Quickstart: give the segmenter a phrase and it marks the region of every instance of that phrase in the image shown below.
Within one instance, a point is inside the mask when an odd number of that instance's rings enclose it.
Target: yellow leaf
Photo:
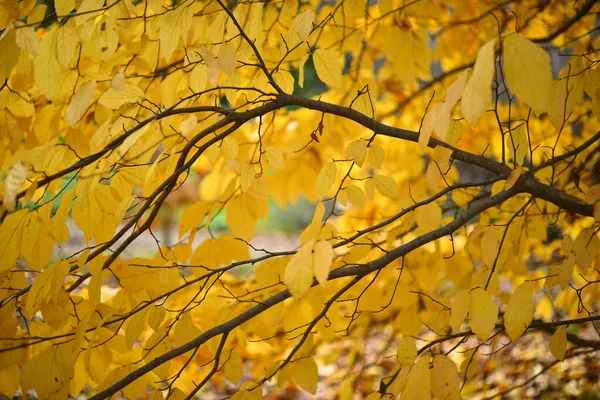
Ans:
[[[21,252],[22,242],[21,240],[23,231],[29,219],[30,210],[26,209],[21,209],[16,212],[11,214],[6,217],[0,226],[0,272],[13,268],[18,257]]]
[[[199,62],[192,70],[190,77],[190,86],[193,92],[202,92],[206,88],[207,80],[207,70],[206,65]]]
[[[209,238],[203,241],[196,249],[193,254],[191,258],[191,263],[195,265],[201,265],[208,268],[215,269],[221,265],[220,260],[218,252],[221,250],[215,240]]]
[[[516,288],[509,301],[504,315],[505,327],[508,335],[513,342],[523,334],[531,322],[533,317],[534,310],[533,297],[533,284],[530,282],[525,282]]]
[[[170,60],[172,55],[179,43],[180,38],[186,39],[187,36],[192,24],[192,13],[189,6],[184,6],[183,3],[181,5],[163,15],[162,19],[160,21],[160,47],[161,53],[166,61]]]
[[[96,274],[92,276],[89,282],[88,289],[88,298],[91,304],[96,307],[101,303],[101,291],[103,279],[102,273],[101,271]]]
[[[156,306],[151,306],[148,315],[148,325],[155,331],[157,331],[163,321],[166,314],[166,310],[163,306],[155,305]]]
[[[239,69],[235,69],[225,84],[225,86],[236,87],[241,87],[241,73]],[[240,95],[240,91],[233,89],[224,89],[223,91],[226,97],[230,104],[235,104],[237,99]]]
[[[36,56],[39,43],[39,39],[35,31],[32,27],[21,26],[16,32],[16,42],[20,49],[28,52],[32,54]]]
[[[210,43],[219,43],[223,41],[225,30],[225,25],[228,19],[227,13],[223,11],[224,12],[218,12],[216,16],[212,22],[209,28],[209,36],[208,38]]]
[[[74,375],[74,364],[75,358],[70,349],[69,343],[65,343],[58,345],[52,345],[42,352],[37,355],[26,363],[21,374],[21,386],[24,392],[26,392],[33,387],[40,398],[47,399],[63,399],[68,397],[70,382]]]
[[[517,165],[522,165],[526,156],[529,154],[529,144],[527,134],[524,125],[521,125],[517,128],[512,130],[507,137],[507,147],[509,150],[509,155],[512,156],[515,161]]]
[[[35,107],[31,102],[26,100],[28,96],[21,96],[16,93],[8,93],[5,91],[6,95],[5,98],[9,97],[8,98],[6,103],[6,107],[15,117],[19,117],[23,118],[32,117],[35,113]]]
[[[353,101],[351,108],[359,112],[372,118],[374,117],[373,107],[368,93],[363,93],[357,98]]]
[[[303,389],[308,392],[312,394],[316,394],[319,377],[317,365],[313,358],[309,357],[310,358],[304,358],[299,361],[294,374],[294,378],[297,384]]]
[[[234,48],[229,44],[225,43],[220,46],[219,51],[217,57],[219,65],[224,72],[229,76],[233,74],[235,70],[237,61],[237,56]]]
[[[80,26],[90,19],[94,18],[102,12],[101,9],[103,8],[104,2],[103,0],[83,0],[80,5],[77,9],[77,15],[75,18],[75,23]],[[92,12],[95,10],[100,10],[98,11]]]
[[[403,337],[399,342],[397,349],[397,360],[399,365],[402,366],[407,365],[412,366],[417,358],[417,353],[416,340],[412,337]]]
[[[225,265],[230,264],[234,260],[246,260],[250,259],[250,255],[248,247],[243,241],[236,238],[232,235],[226,234],[219,237],[216,242],[217,246],[220,250],[218,254],[218,257],[221,263]]]
[[[557,284],[559,284],[563,290],[566,288],[570,280],[573,273],[575,262],[575,258],[571,256],[563,260],[560,264],[556,264],[552,266],[548,272],[545,284],[545,288],[551,288]]]
[[[442,213],[441,209],[437,203],[433,202],[422,206],[417,209],[416,216],[416,220],[419,226],[425,231],[430,231],[438,228],[441,222]]]
[[[447,133],[446,132],[445,142],[451,145],[456,145],[464,133],[465,131],[465,127],[461,120],[457,120],[459,121],[452,120],[450,123]]]
[[[433,117],[433,129],[436,134],[444,141],[450,126],[451,120],[451,108],[445,103],[438,103],[435,108],[435,114]]]
[[[504,52],[503,56],[507,85],[511,92],[515,94],[519,100],[532,107],[536,114],[538,115],[547,110],[550,96],[550,92],[552,81],[552,73],[550,59],[549,55],[542,47],[521,35],[517,33],[511,33],[503,41]]]
[[[38,311],[42,303],[49,301],[54,297],[56,297],[61,289],[66,276],[69,271],[69,265],[67,261],[63,260],[53,264],[44,270],[36,279],[32,285],[27,298],[26,309],[28,315],[33,316],[34,313]]]
[[[313,22],[315,18],[315,12],[310,8],[296,16],[290,27],[290,30],[288,34],[288,46],[294,46],[300,41],[307,41],[310,33],[313,27]]]
[[[285,166],[284,159],[282,151],[278,148],[274,146],[267,146],[264,151],[264,156],[267,163],[272,167],[277,170],[284,170]]]
[[[3,203],[7,211],[12,212],[15,210],[16,197],[22,185],[25,183],[29,169],[27,165],[20,161],[11,167],[5,180],[4,184]]]
[[[476,126],[478,122],[485,112],[492,101],[491,85],[494,74],[494,47],[496,40],[493,39],[483,45],[478,54],[473,71],[468,81],[462,97],[462,111],[463,115],[472,126]]]
[[[97,61],[103,60],[104,61],[109,61],[116,51],[119,44],[118,26],[115,17],[109,13],[104,13],[95,21],[95,27],[91,41],[91,44],[93,49],[90,55]]]
[[[315,192],[318,198],[322,198],[327,195],[328,192],[332,185],[334,184],[337,173],[337,166],[335,162],[327,162],[322,168],[317,178],[315,188]]]
[[[441,179],[441,174],[438,167],[434,162],[430,162],[427,169],[426,174],[426,180],[428,188],[432,191],[436,191],[439,187]]]
[[[551,352],[557,360],[563,361],[567,348],[567,339],[566,328],[563,324],[563,326],[558,327],[552,336],[550,340],[549,345]]]
[[[313,279],[313,267],[312,252],[315,241],[314,239],[309,239],[292,257],[286,267],[284,275],[284,282],[287,287],[294,298],[299,299],[305,294],[306,294],[312,285]]]
[[[263,400],[262,391],[262,386],[255,387],[257,386],[256,382],[250,381],[246,381],[241,385],[239,389],[230,399],[233,400]],[[280,380],[278,376],[278,383]]]
[[[350,183],[345,189],[347,194],[347,198],[351,201],[354,206],[361,208],[365,208],[365,195],[362,189],[356,185]]]
[[[155,390],[148,398],[148,400],[163,400],[163,396],[162,391],[158,390]],[[174,400],[174,396],[178,395],[179,391],[181,390],[176,388],[172,391],[170,396],[169,397],[170,400]],[[185,395],[183,395],[182,398],[185,398]]]
[[[470,293],[469,306],[469,311],[470,325],[472,330],[481,340],[485,342],[494,328],[498,314],[498,308],[492,296],[484,290],[480,288],[476,288]]]
[[[372,180],[377,190],[384,196],[390,198],[395,198],[399,197],[399,191],[396,182],[387,176],[378,174],[372,177]]]
[[[452,301],[451,306],[451,319],[450,323],[453,331],[458,332],[468,313],[469,307],[469,291],[465,290],[460,290]]]
[[[201,47],[200,54],[206,66],[207,77],[209,82],[213,85],[217,85],[220,73],[218,60],[213,55],[206,47]]]
[[[36,84],[42,93],[49,99],[53,99],[59,85],[60,71],[61,70],[57,52],[58,28],[54,27],[50,31],[43,39],[40,43],[37,55],[34,62],[34,75]]]
[[[83,356],[84,368],[87,373],[94,382],[99,383],[103,383],[107,375],[110,376],[109,372],[110,364],[112,360],[112,352],[107,348],[92,347],[85,351]]]
[[[489,266],[492,267],[497,257],[500,246],[500,236],[496,227],[491,225],[484,228],[481,239],[481,253],[484,263]]]
[[[63,68],[68,68],[71,61],[74,57],[79,41],[77,32],[72,24],[66,23],[68,24],[61,25],[57,33],[57,52],[58,60],[60,64]]]
[[[305,244],[307,242],[311,239],[317,239],[321,230],[322,222],[325,210],[324,202],[318,202],[315,208],[314,214],[311,222],[300,235],[300,240],[301,244]]]
[[[0,393],[1,393],[8,398],[18,398],[14,396],[19,388],[19,379],[21,372],[19,366],[15,364],[0,369]]]
[[[287,94],[292,94],[294,90],[294,79],[291,73],[284,70],[280,70],[274,74],[273,73],[273,77],[278,86]]]
[[[447,90],[444,102],[449,111],[450,111],[462,96],[467,82],[468,75],[471,70],[470,67],[462,72],[458,79],[453,83],[450,86]]]
[[[255,177],[256,173],[253,165],[247,165],[241,168],[240,177],[240,185],[244,191],[248,191],[248,190],[252,185],[255,179]]]
[[[116,109],[124,104],[129,103],[135,103],[141,101],[145,96],[143,91],[139,87],[131,85],[126,85],[125,89],[120,91],[113,88],[110,88],[102,94],[98,100],[98,103],[108,108],[112,109]]]
[[[243,362],[241,358],[238,353],[233,349],[230,354],[229,359],[224,365],[224,374],[227,379],[235,385],[237,385],[243,374]]]
[[[178,127],[178,131],[180,131],[186,137],[190,135],[190,134],[198,124],[198,120],[196,116],[195,115],[191,115],[182,122]]]
[[[551,86],[551,95],[549,103],[548,115],[551,122],[555,129],[559,130],[567,120],[569,115],[569,106],[568,96],[570,96],[567,89],[567,79],[560,79],[553,82]],[[572,87],[568,88],[572,90]]]
[[[96,80],[92,80],[85,83],[77,90],[66,111],[66,120],[71,127],[77,124],[79,121],[85,114],[94,95],[96,86]]]
[[[333,261],[334,253],[332,246],[328,241],[324,240],[320,240],[315,243],[313,254],[313,268],[314,274],[318,282],[324,287],[327,281],[330,269]]]
[[[268,208],[268,197],[250,192],[249,192],[235,197],[228,202],[226,208],[226,220],[227,224],[235,235],[247,240],[252,239],[256,230],[256,225],[258,218],[267,218]]]
[[[589,69],[585,67],[583,61],[578,57],[573,57],[567,65],[562,70],[559,75],[559,79],[551,84],[551,93],[548,111],[548,115],[553,126],[559,131],[563,123],[569,118],[573,106],[581,102],[585,93],[589,93],[589,95],[592,99],[595,97],[594,92],[598,85],[594,82],[589,82]]]
[[[0,48],[3,50],[0,54],[0,79],[7,79],[10,75],[13,68],[16,65],[20,55],[20,49],[17,43],[17,35],[14,26],[7,27],[0,36]]]
[[[380,147],[375,145],[371,145],[368,149],[367,154],[367,158],[372,167],[376,168],[380,168],[383,164],[385,157],[385,150]]]
[[[112,369],[106,376],[106,377],[99,386],[97,390],[100,391],[104,390],[111,386],[135,371],[139,367],[133,363],[128,365],[119,365]],[[135,380],[123,389],[123,395],[127,398],[137,398],[140,393],[144,393],[148,390],[148,386],[152,386],[152,379],[149,374],[145,374]],[[108,364],[103,372],[106,373],[110,364]],[[93,358],[89,365],[94,364]],[[161,346],[156,346],[152,349],[157,349]]]
[[[499,193],[504,189],[506,182],[501,180],[496,182],[492,185],[491,194],[493,196],[494,196]]]
[[[125,329],[125,342],[127,347],[131,349],[140,336],[146,326],[146,322],[150,308],[147,307],[140,311],[139,311],[127,320],[127,325]]]
[[[202,331],[193,323],[192,316],[190,311],[185,311],[187,312],[182,313],[180,317],[175,326],[175,330],[173,338],[174,341],[177,346],[181,346],[200,335]]]
[[[437,400],[457,400],[461,399],[460,390],[461,382],[456,364],[451,359],[444,355],[434,355],[433,368],[431,374],[431,379],[432,391]]]
[[[45,15],[46,15],[47,5],[43,4],[38,4],[31,10],[27,18],[27,23],[30,24],[37,24],[37,23],[42,21]]]
[[[342,64],[337,53],[329,50],[319,49],[313,53],[313,58],[315,69],[320,80],[330,86],[337,87],[341,86],[342,70]]]
[[[121,199],[116,189],[106,185],[97,185],[95,188],[83,194],[78,193],[78,197],[73,207],[72,217],[75,223],[81,228],[84,233],[84,239],[87,243],[92,237],[97,241],[103,242],[109,240],[114,233],[117,224],[121,218],[117,218]]]
[[[304,86],[304,66],[309,57],[309,55],[304,55],[301,59],[298,68],[299,73],[298,78],[298,84],[302,89]]]
[[[124,90],[126,85],[125,74],[124,72],[120,72],[116,74],[115,74],[111,80],[111,85],[109,86],[117,90]]]
[[[118,153],[120,157],[124,157],[131,148],[135,149],[135,145],[140,139],[144,134],[147,128],[144,127],[126,138],[119,147]]]
[[[523,171],[523,169],[521,166],[517,166],[514,170],[511,171],[505,183],[504,190],[510,190],[514,185],[517,181],[521,175]]]
[[[350,142],[346,148],[345,153],[346,159],[353,160],[361,168],[367,155],[367,142],[363,139],[358,139],[358,140]]]
[[[224,157],[229,160],[236,160],[239,152],[239,147],[236,139],[230,136],[228,136],[223,139],[221,147],[221,151]]]
[[[406,379],[406,383],[402,391],[402,400],[429,400],[431,397],[431,381],[429,365],[429,356],[422,356],[419,360],[411,369]]]
[[[473,358],[470,357],[469,353],[464,360],[462,362],[460,368],[461,373],[469,379],[473,377],[478,371],[478,363],[475,357]]]
[[[68,15],[75,7],[75,1],[73,0],[56,0],[54,3],[55,9],[58,17],[61,18]]]

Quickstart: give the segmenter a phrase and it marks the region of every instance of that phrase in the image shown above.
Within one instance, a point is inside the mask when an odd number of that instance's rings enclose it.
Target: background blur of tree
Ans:
[[[255,399],[266,398],[413,399],[598,397],[600,370],[600,29],[600,1],[442,0],[176,0],[0,0],[0,395],[61,399],[71,396],[159,399],[211,398]]]

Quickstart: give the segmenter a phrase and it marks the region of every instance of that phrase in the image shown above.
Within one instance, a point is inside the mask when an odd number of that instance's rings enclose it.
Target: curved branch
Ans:
[[[593,6],[599,1],[597,0],[588,0],[578,11],[573,17],[565,22],[560,27],[550,34],[544,37],[531,40],[538,43],[542,43],[551,41],[565,32],[577,22],[582,18],[588,14]]]
[[[583,200],[550,186],[543,184],[531,175],[528,175],[521,178],[519,181],[524,191],[538,198],[542,199],[570,212],[581,215],[582,216],[593,217],[593,205],[585,203]]]
[[[593,144],[597,143],[600,139],[600,131],[599,131],[587,140],[577,147],[567,152],[553,158],[533,168],[532,170],[534,173],[542,169],[555,165],[568,158],[575,156],[580,153]]]
[[[389,126],[379,122],[351,108],[308,98],[292,95],[283,94],[278,97],[287,105],[293,105],[326,113],[339,116],[353,121],[361,125],[377,134],[413,142],[418,144],[419,133],[409,130]],[[428,147],[433,148],[440,146],[452,150],[452,158],[477,166],[499,175],[508,174],[511,169],[507,166],[494,160],[458,149],[438,139],[432,138],[428,142]]]
[[[281,100],[289,105],[294,105],[335,115],[354,121],[377,134],[413,142],[418,142],[419,134],[413,131],[389,126],[381,123],[353,109],[321,101],[290,95],[281,95]],[[552,203],[568,211],[585,216],[593,216],[593,206],[585,203],[580,199],[540,182],[532,176],[524,176],[520,179],[522,191]],[[439,146],[452,150],[452,158],[482,168],[499,176],[507,176],[511,170],[507,165],[489,158],[458,149],[438,139],[430,138],[428,146],[432,148]]]
[[[176,107],[182,102],[180,101],[168,109],[162,112],[147,118],[128,130],[127,130],[110,142],[103,148],[95,153],[83,158],[71,165],[38,181],[37,186],[41,187],[72,172],[80,169],[96,161],[109,152],[116,149],[130,136],[152,122],[174,115],[182,113]],[[210,112],[225,113],[226,111],[222,107],[210,106],[200,106],[189,108],[184,112]],[[23,190],[16,195],[15,200],[25,196],[27,190]],[[0,198],[0,206],[4,203]]]
[[[423,235],[391,251],[384,256],[374,261],[364,265],[341,268],[330,272],[329,280],[352,276],[356,277],[363,276],[386,266],[398,258],[432,241],[452,233],[480,213],[499,204],[518,193],[516,184],[511,190],[502,192],[490,198],[481,200],[471,205],[467,211],[450,223],[436,230]],[[132,372],[108,388],[89,398],[93,400],[97,400],[109,397],[153,369],[199,346],[216,336],[230,331],[272,307],[291,297],[289,290],[284,290],[274,295],[263,302],[253,307],[224,323],[206,331],[189,342],[158,357]],[[312,286],[318,285],[318,281],[314,280]]]
[[[182,151],[174,172],[162,183],[156,188],[143,205],[141,211],[136,214],[137,218],[133,218],[106,243],[88,256],[87,263],[108,249],[130,229],[134,226],[145,211],[151,207],[156,197],[163,193],[157,201],[163,202],[169,192],[169,186],[173,187],[181,174],[193,165],[197,158],[211,145],[221,140],[244,123],[252,119],[271,112],[283,106],[275,100],[265,104],[243,112],[237,112],[229,111],[225,112],[226,117],[214,123],[194,136],[186,145]],[[187,155],[201,139],[230,123],[235,124],[227,130],[206,143],[186,162]],[[0,308],[13,298],[23,295],[29,291],[31,286],[28,286],[0,301]],[[108,267],[126,247],[122,245],[103,264],[103,270]],[[153,219],[149,219],[150,223],[146,224],[125,241],[129,244],[149,227]],[[91,276],[89,272],[80,276],[74,284],[69,287],[70,292]],[[178,109],[172,108],[160,115],[158,119],[180,113]],[[205,111],[206,107],[185,107],[185,114],[199,111]],[[75,265],[69,272],[75,271]]]

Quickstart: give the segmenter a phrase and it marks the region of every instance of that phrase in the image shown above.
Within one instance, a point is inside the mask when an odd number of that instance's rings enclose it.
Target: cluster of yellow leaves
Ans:
[[[406,244],[447,224],[488,193],[486,188],[463,188],[430,200],[441,189],[463,181],[452,157],[454,147],[506,163],[511,170],[491,187],[492,197],[511,189],[527,174],[595,204],[596,221],[600,221],[600,186],[589,177],[591,168],[568,169],[557,177],[551,167],[532,169],[565,150],[581,145],[598,127],[600,108],[600,69],[593,57],[572,57],[554,80],[548,51],[532,38],[542,37],[573,13],[554,3],[536,20],[537,5],[522,1],[505,4],[508,31],[500,33],[488,5],[478,1],[406,3],[395,0],[344,2],[242,2],[229,9],[217,2],[65,0],[50,2],[0,0],[0,215],[0,393],[10,396],[33,388],[40,398],[59,398],[106,389],[149,362],[250,310],[285,289],[294,299],[273,306],[228,333],[212,381],[219,388],[228,380],[239,389],[234,399],[261,399],[261,389],[248,390],[272,371],[281,387],[293,382],[314,395],[319,387],[319,365],[325,359],[354,365],[369,333],[393,331],[398,375],[389,390],[406,398],[460,399],[461,381],[478,373],[466,356],[444,355],[444,347],[419,352],[417,337],[454,332],[493,345],[501,326],[514,343],[538,317],[550,321],[555,313],[581,317],[571,285],[583,286],[598,263],[599,240],[592,220],[571,221],[555,207],[535,202],[536,212],[507,219],[525,203],[520,195],[468,221],[464,228],[419,248],[361,280],[332,305],[325,318],[311,326],[314,317],[346,282],[328,279],[337,268],[368,265]],[[216,336],[194,351],[168,361],[123,388],[123,396],[161,399],[168,379],[180,379],[169,397],[184,399],[218,356],[220,337]],[[270,199],[284,209],[301,196],[317,204],[313,219],[299,236],[300,245],[281,254],[264,250],[265,262],[251,260],[261,250],[254,243],[259,221],[269,218]],[[298,88],[327,102],[343,105],[356,121],[365,117],[417,132],[410,141],[396,140],[334,113],[278,107],[225,135],[233,111],[237,117],[275,99],[276,93],[297,94]],[[154,256],[130,257],[121,247],[135,247],[128,239],[158,225],[155,219],[175,195],[186,185],[194,186],[192,200],[179,215],[177,243],[159,246]],[[55,247],[70,241],[69,220],[82,232],[83,243],[68,256],[54,256]],[[567,327],[560,325],[548,343],[551,354],[563,361],[567,350]],[[279,369],[302,326],[317,332],[286,366]],[[433,91],[414,92],[433,77],[432,64],[461,72],[440,80]],[[340,387],[340,398],[352,398],[358,377],[352,372]],[[570,44],[575,55],[597,47],[598,39]],[[573,27],[579,38],[595,25],[593,15]],[[549,224],[564,230],[562,242],[549,239]],[[510,105],[492,101],[505,88],[512,97]],[[226,233],[210,229],[224,211]],[[585,291],[585,302],[599,294],[593,284]],[[250,272],[229,268],[238,265],[259,264]],[[344,343],[347,333],[355,344],[350,352]],[[328,346],[323,354],[315,351],[317,344]],[[553,42],[556,47],[566,46],[562,37]],[[595,156],[589,148],[579,158]],[[496,121],[496,113],[513,121]],[[544,267],[529,270],[534,261]]]
[[[322,240],[316,241],[311,238],[308,242],[304,243],[298,251],[292,257],[286,267],[284,278],[284,282],[294,297],[299,298],[306,294],[312,285],[314,276],[323,287],[326,283],[333,259],[334,253],[331,245],[328,241]]]

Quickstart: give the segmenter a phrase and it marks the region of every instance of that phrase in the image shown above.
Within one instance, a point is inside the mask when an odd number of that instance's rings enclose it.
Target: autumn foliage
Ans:
[[[442,399],[538,395],[545,389],[536,379],[554,374],[570,362],[597,366],[600,347],[600,62],[599,3],[595,1],[368,0],[239,0],[0,0],[0,395],[62,399],[80,394],[92,398],[208,398],[259,399],[279,396],[351,399]],[[285,250],[256,243],[257,232],[276,207],[286,210],[302,198],[313,204],[307,222]],[[577,383],[578,394],[591,389],[593,378]],[[522,366],[520,375],[506,372],[510,365]],[[542,346],[534,357],[522,349]],[[504,375],[500,380],[490,380],[490,370]]]

